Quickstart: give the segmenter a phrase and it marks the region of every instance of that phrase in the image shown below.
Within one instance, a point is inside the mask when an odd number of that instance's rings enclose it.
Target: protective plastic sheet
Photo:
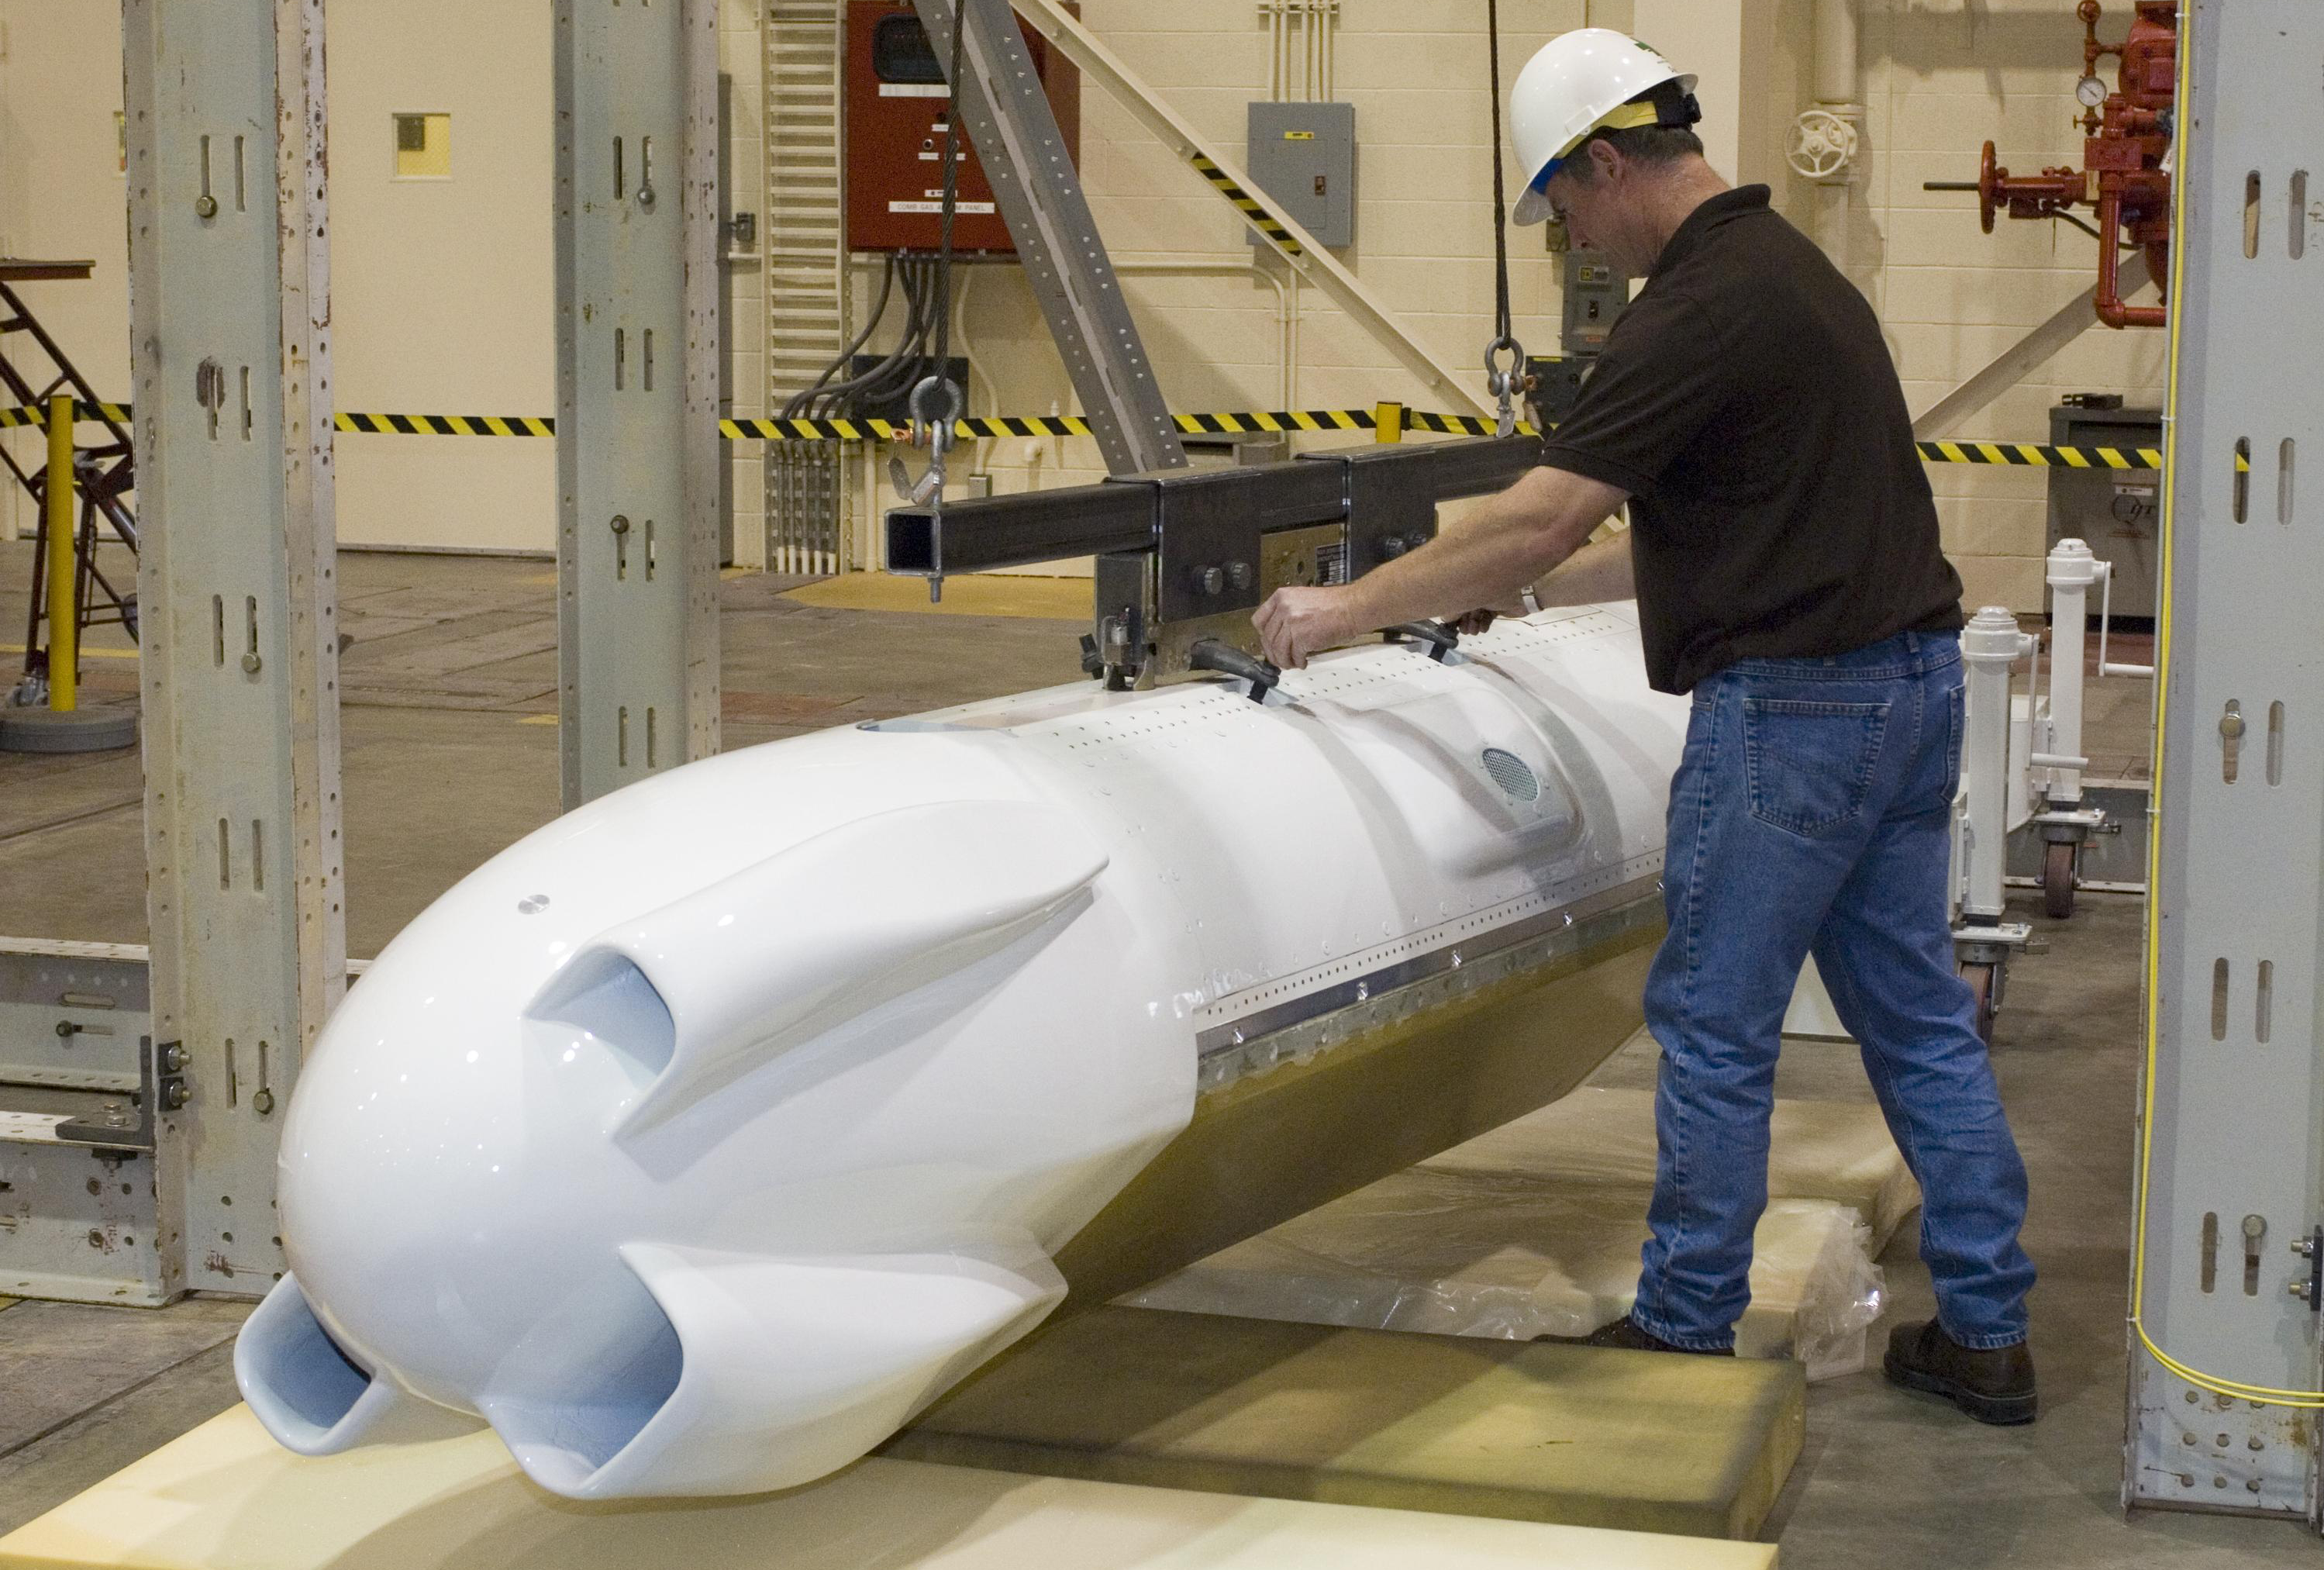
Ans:
[[[1582,1335],[1625,1313],[1634,1298],[1655,1157],[1650,1094],[1587,1088],[1545,1110],[1214,1255],[1123,1300],[1139,1306],[1333,1325],[1517,1339]],[[1867,1330],[1881,1312],[1886,1283],[1871,1255],[1918,1199],[1875,1109],[1838,1104],[1779,1103],[1770,1205],[1756,1233],[1751,1305],[1737,1329],[1742,1355],[1799,1358],[1813,1380],[1855,1371],[1865,1366]]]
[[[1563,1185],[1601,1183],[1652,1185],[1656,1161],[1652,1092],[1585,1086],[1554,1103],[1430,1159],[1431,1168],[1481,1173],[1507,1173]],[[1785,1198],[1833,1200],[1855,1209],[1869,1232],[1869,1252],[1877,1256],[1920,1202],[1920,1192],[1875,1104],[1780,1098],[1772,1119],[1769,1193]]]

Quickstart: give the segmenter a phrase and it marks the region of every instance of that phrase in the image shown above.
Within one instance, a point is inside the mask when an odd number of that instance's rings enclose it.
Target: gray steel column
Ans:
[[[1161,390],[1156,381],[1039,78],[1007,0],[967,0],[970,24],[963,45],[964,82],[953,84],[954,100],[1061,355],[1111,475],[1185,466],[1187,460]],[[938,60],[950,69],[954,0],[913,0]]]
[[[556,188],[560,717],[563,799],[567,809],[657,771],[714,753],[718,747],[718,265],[716,0],[558,0],[555,7]]]
[[[2159,822],[2150,911],[2154,1075],[2146,1097],[2153,1137],[2142,1190],[2124,1492],[2126,1502],[2316,1518],[2319,1366],[2312,1239],[2324,1208],[2324,1076],[2319,1063],[2319,867],[2324,867],[2324,513],[2316,478],[2295,485],[2297,465],[2324,463],[2324,403],[2313,371],[2324,353],[2324,10],[2310,0],[2194,0],[2182,40],[2168,457]]]
[[[134,437],[138,447],[143,713],[153,1032],[162,1073],[182,1062],[183,1084],[163,1081],[156,1163],[164,1290],[263,1291],[284,1267],[272,1210],[281,1115],[304,1051],[345,984],[331,422],[322,0],[124,0]]]

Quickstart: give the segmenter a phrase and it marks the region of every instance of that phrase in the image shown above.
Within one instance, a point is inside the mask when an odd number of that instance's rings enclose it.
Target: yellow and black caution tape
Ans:
[[[1270,411],[1190,413],[1172,416],[1177,429],[1186,435],[1356,431],[1378,429],[1380,418],[1378,409]],[[375,434],[549,437],[556,431],[553,419],[508,416],[461,416],[341,412],[334,419],[337,430]],[[728,418],[719,420],[721,436],[729,440],[817,441],[822,440],[908,440],[913,433],[908,423],[884,420]],[[955,436],[963,439],[1093,435],[1089,420],[1078,415],[960,418],[953,423]],[[1399,429],[1454,435],[1489,435],[1495,427],[1489,418],[1404,410]]]
[[[44,406],[22,406],[11,408],[0,408],[0,429],[26,427],[44,427],[46,423],[46,410]],[[74,406],[76,421],[101,420],[124,423],[130,419],[130,408],[125,405],[108,403],[93,404],[77,402]]]
[[[1969,440],[1917,442],[1918,455],[1928,463],[2133,471],[2162,468],[2160,449],[2078,447]],[[340,432],[390,435],[547,438],[555,435],[555,420],[547,417],[338,412],[333,423]],[[1378,430],[1385,405],[1364,409],[1239,411],[1173,415],[1178,431],[1191,435]],[[719,434],[727,440],[910,440],[910,426],[883,419],[721,419]],[[1086,418],[1074,415],[963,418],[954,423],[954,435],[964,439],[1093,435]],[[1393,417],[1400,429],[1451,435],[1490,435],[1495,426],[1489,418],[1402,409]],[[45,424],[45,411],[38,407],[0,408],[0,429]],[[127,421],[132,411],[123,404],[76,404],[76,419]],[[2238,457],[2237,470],[2248,472],[2248,461]]]
[[[1374,410],[1250,411],[1174,415],[1176,429],[1184,434],[1232,434],[1376,429],[1379,417]],[[804,440],[852,439],[909,439],[910,426],[884,420],[729,419],[721,421],[722,434],[729,439]],[[1080,415],[962,418],[954,422],[954,436],[964,439],[1093,435],[1092,426]],[[1475,434],[1489,433],[1492,422],[1466,417],[1406,414],[1405,428]]]
[[[1171,418],[1183,435],[1256,434],[1378,429],[1381,420],[1377,408],[1347,410],[1269,411],[1178,414]],[[730,439],[810,440],[835,439],[909,439],[909,426],[882,420],[722,420],[722,434]],[[954,421],[954,435],[963,439],[1093,435],[1092,428],[1083,416],[968,417]],[[1480,417],[1403,410],[1399,429],[1456,435],[1490,435],[1495,421]]]
[[[1947,440],[1917,442],[1919,454],[1926,462],[2128,470],[2162,468],[2163,461],[2160,449],[2061,447],[2035,444]]]
[[[335,429],[339,431],[378,434],[523,437],[543,438],[554,436],[554,420],[540,417],[472,415],[420,415],[341,412],[335,415]]]
[[[1190,156],[1192,166],[1241,212],[1251,225],[1289,254],[1302,254],[1304,249],[1284,226],[1267,213],[1265,209],[1247,190],[1233,180],[1210,158],[1198,152]]]

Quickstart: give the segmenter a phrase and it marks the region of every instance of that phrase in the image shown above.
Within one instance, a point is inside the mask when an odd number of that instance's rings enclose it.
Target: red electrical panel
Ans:
[[[849,0],[845,16],[846,244],[854,252],[936,251],[940,244],[944,159],[950,100],[943,69],[912,7],[890,0]],[[1013,254],[1014,248],[963,127],[953,240],[955,251]],[[1077,69],[1028,28],[1024,36],[1071,157],[1078,165],[1079,80]]]

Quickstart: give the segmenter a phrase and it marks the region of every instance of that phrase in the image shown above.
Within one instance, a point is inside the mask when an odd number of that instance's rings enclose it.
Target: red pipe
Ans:
[[[2098,319],[2108,328],[2120,328],[2129,326],[2162,327],[2168,318],[2164,307],[2130,307],[2120,297],[2118,277],[2120,193],[2109,181],[2102,189],[2098,208],[2097,226],[2099,232],[2099,276],[2095,302]]]

